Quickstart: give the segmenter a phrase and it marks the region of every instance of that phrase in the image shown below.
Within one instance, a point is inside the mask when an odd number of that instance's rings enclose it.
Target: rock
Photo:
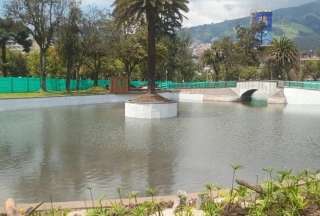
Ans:
[[[163,214],[163,216],[175,216],[174,211],[174,209],[167,209],[162,212]],[[193,216],[203,216],[205,215],[203,211],[199,210],[193,210]],[[156,214],[152,216],[156,216],[159,214]]]
[[[5,202],[5,211],[7,216],[21,216],[21,215],[18,211],[16,207],[16,204],[14,200],[10,198]]]

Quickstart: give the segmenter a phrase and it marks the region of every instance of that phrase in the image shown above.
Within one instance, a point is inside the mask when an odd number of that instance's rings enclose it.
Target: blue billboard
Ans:
[[[262,46],[267,46],[271,44],[273,39],[272,32],[273,25],[273,21],[272,17],[273,15],[271,11],[260,11],[258,12],[254,12],[252,15],[252,24],[264,23],[264,27],[262,31],[257,34],[257,38]]]

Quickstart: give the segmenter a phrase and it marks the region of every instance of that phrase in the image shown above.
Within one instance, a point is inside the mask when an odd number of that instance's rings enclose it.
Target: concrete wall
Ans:
[[[99,95],[95,96],[83,96],[61,97],[40,98],[24,99],[18,99],[0,100],[0,111],[7,111],[18,110],[38,108],[57,107],[62,106],[67,106],[88,105],[92,104],[115,103],[119,103],[124,102],[128,100],[134,96],[127,95]]]
[[[0,100],[0,111],[20,110],[24,109],[41,108],[47,107],[68,106],[109,103],[125,102],[131,98],[136,97],[135,95],[100,95],[98,96],[85,96],[63,97],[44,98],[20,99]],[[167,98],[181,102],[189,102],[202,103],[205,101],[238,101],[239,97],[236,93],[234,89],[201,89],[197,90],[188,90],[169,93],[170,92],[160,94]],[[306,105],[320,105],[320,91],[285,88],[283,92],[278,89],[278,93],[267,100],[270,103],[282,103]],[[260,97],[266,95],[254,95]]]
[[[284,94],[286,98],[288,104],[303,105],[320,105],[320,91],[310,90],[299,89],[285,88],[284,90]]]
[[[228,88],[224,88],[220,89],[184,89],[178,90],[173,92],[161,93],[161,95],[167,98],[181,102],[187,102],[202,103],[205,101],[226,102],[235,102],[239,101],[239,96],[234,91],[234,89]]]
[[[239,95],[240,96],[247,91],[253,89],[257,89],[263,94],[267,96],[271,96],[276,93],[277,89],[277,83],[275,82],[266,82],[254,81],[251,81],[247,82],[238,82],[237,85],[237,92]]]
[[[202,94],[193,94],[183,93],[175,92],[171,93],[167,92],[168,93],[161,93],[161,97],[162,96],[171,100],[174,100],[180,102],[191,102],[202,103],[204,99],[204,95]]]
[[[145,103],[147,104],[135,103],[134,103],[129,102],[125,103],[125,116],[130,118],[149,119],[160,119],[176,117],[178,114],[178,103],[165,103],[151,104]]]

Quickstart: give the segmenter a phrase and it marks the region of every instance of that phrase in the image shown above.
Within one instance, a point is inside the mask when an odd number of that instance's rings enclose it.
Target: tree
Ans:
[[[302,71],[303,79],[312,79],[316,81],[320,79],[320,61],[305,61],[302,67]]]
[[[166,37],[168,54],[166,62],[166,67],[167,71],[163,71],[168,74],[166,74],[166,78],[170,80],[181,81],[191,81],[195,77],[196,65],[193,58],[193,52],[191,48],[192,41],[189,35],[184,34],[180,34]]]
[[[63,21],[61,26],[59,29],[57,45],[58,43],[58,49],[59,53],[63,60],[64,64],[66,68],[66,89],[69,93],[72,73],[77,70],[76,65],[79,61],[81,51],[80,30],[81,15],[81,11],[79,7],[79,3],[75,1],[71,1],[69,4],[68,15]]]
[[[146,56],[146,51],[143,45],[144,40],[146,39],[142,38],[143,30],[138,30],[137,32],[133,33],[127,33],[123,31],[119,33],[118,41],[117,42],[113,48],[115,51],[117,57],[124,65],[124,69],[128,77],[129,82],[131,79],[132,74],[134,70],[139,64],[143,62]]]
[[[227,37],[226,37],[216,43],[217,50],[219,50],[220,54],[219,53],[222,63],[222,68],[224,73],[223,76],[223,80],[227,80],[229,76],[234,78],[234,72],[237,67],[241,64],[242,64],[241,60],[239,56],[240,55],[239,48],[236,44],[232,42],[231,38]]]
[[[218,49],[214,46],[213,46],[209,49],[205,50],[201,57],[201,60],[202,64],[210,66],[214,74],[214,79],[216,82],[219,78],[220,72],[221,69],[220,66],[222,62],[222,51],[216,50]]]
[[[174,0],[176,1],[168,0],[115,0],[113,6],[115,7],[114,14],[119,24],[124,24],[124,23],[129,25],[143,21],[145,21],[147,25],[148,45],[148,87],[149,93],[155,93],[155,81],[156,59],[156,42],[157,30],[163,32],[171,32],[179,24],[183,21],[183,16],[181,11],[188,12],[188,0]]]
[[[27,63],[26,58],[26,54],[18,51],[11,51],[9,50],[7,57],[7,65],[6,67],[12,76],[24,76],[28,75]]]
[[[10,15],[15,18],[20,20],[24,25],[28,27],[34,39],[38,45],[40,50],[40,64],[41,84],[41,88],[46,92],[46,53],[53,41],[54,34],[58,27],[62,19],[66,5],[67,0],[11,0],[7,6],[7,9]]]
[[[59,53],[55,47],[50,47],[47,51],[45,56],[46,60],[46,71],[48,76],[52,76],[56,77],[57,76],[61,77],[65,75],[65,68],[63,62]],[[26,59],[27,61],[27,66],[29,74],[35,76],[39,76],[40,61],[40,52],[37,50],[36,50],[29,52]]]
[[[92,77],[94,81],[94,86],[98,85],[99,74],[101,73],[103,64],[103,59],[107,56],[111,54],[111,49],[113,42],[113,24],[110,18],[109,14],[104,11],[99,10],[96,8],[90,8],[87,14],[84,15],[84,17],[81,28],[82,45],[85,52],[85,55],[87,66],[93,69]]]
[[[12,42],[20,44],[23,48],[23,51],[28,52],[30,51],[30,48],[32,44],[32,40],[29,37],[29,30],[21,23],[9,18],[1,19],[0,17],[0,46],[2,50],[1,58],[2,64],[2,72],[5,77],[8,75],[8,70],[7,49],[7,44],[8,42]]]
[[[259,53],[262,41],[263,40],[259,37],[262,37],[263,33],[264,24],[258,23],[249,28],[241,27],[237,27],[236,30],[238,42],[237,40],[237,46],[241,49],[237,50],[241,52],[241,62],[243,65],[250,66],[254,66],[258,64],[259,64]]]
[[[289,79],[289,72],[296,67],[297,67],[299,60],[299,53],[297,48],[294,42],[289,39],[285,37],[281,37],[283,38],[273,40],[271,47],[271,54],[273,61],[273,63],[279,72],[278,76],[279,75],[281,79]]]

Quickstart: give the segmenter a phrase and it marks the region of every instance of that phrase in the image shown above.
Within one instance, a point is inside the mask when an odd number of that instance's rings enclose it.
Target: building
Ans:
[[[193,51],[193,56],[196,58],[200,58],[205,51],[206,50],[210,48],[211,46],[211,44],[209,43],[201,43],[199,44],[193,44],[191,48]]]
[[[19,52],[23,52],[24,49],[22,45],[19,44],[12,40],[9,40],[6,45],[9,50]]]
[[[257,38],[260,42],[262,46],[267,46],[271,45],[273,38],[273,33],[272,35],[273,27],[273,13],[270,11],[257,11],[252,13],[251,19],[252,26],[260,23],[264,23],[264,27],[262,31],[261,32],[257,34]]]

